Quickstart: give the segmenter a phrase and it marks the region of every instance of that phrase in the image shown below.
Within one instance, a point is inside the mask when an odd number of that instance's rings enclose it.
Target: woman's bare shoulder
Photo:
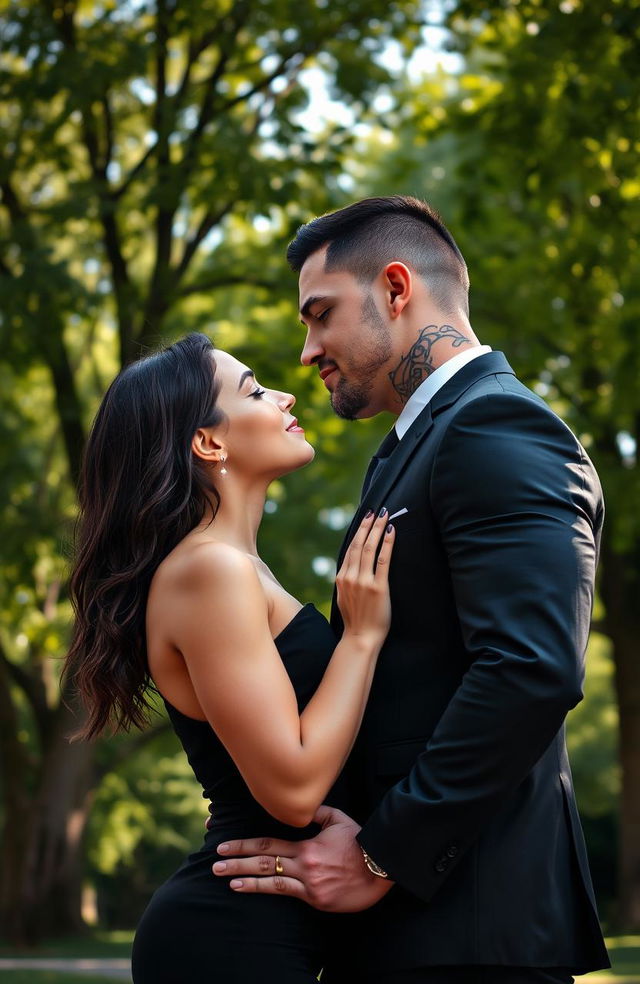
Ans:
[[[154,577],[155,586],[180,590],[193,591],[232,585],[237,588],[254,587],[259,579],[254,564],[249,556],[241,550],[229,544],[214,540],[188,541],[184,540],[160,564]]]

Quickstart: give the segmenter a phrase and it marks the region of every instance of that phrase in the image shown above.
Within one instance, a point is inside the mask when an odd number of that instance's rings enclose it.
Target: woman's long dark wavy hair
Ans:
[[[146,725],[149,706],[145,693],[149,682],[145,634],[145,612],[150,581],[162,560],[201,520],[213,497],[214,512],[220,500],[203,463],[191,451],[192,438],[199,427],[216,426],[225,416],[216,405],[218,395],[212,342],[203,334],[193,333],[182,340],[125,368],[112,382],[100,406],[85,449],[79,496],[80,512],[77,528],[75,560],[69,587],[76,617],[72,643],[65,662],[64,676],[73,683],[88,713],[87,721],[75,737],[94,738],[110,725],[116,730]]]

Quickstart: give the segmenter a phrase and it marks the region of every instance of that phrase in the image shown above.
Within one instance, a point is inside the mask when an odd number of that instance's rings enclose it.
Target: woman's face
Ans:
[[[314,458],[314,449],[305,439],[304,431],[291,411],[295,401],[294,395],[262,387],[250,369],[227,352],[216,350],[213,356],[216,368],[216,379],[220,386],[217,405],[228,418],[216,430],[216,436],[226,455],[225,466],[228,472],[238,476],[275,478],[305,465]]]

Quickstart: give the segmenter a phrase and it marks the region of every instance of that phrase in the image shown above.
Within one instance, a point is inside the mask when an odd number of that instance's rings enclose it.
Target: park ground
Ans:
[[[120,932],[66,940],[40,946],[36,951],[21,952],[0,944],[0,970],[1,984],[106,984],[110,981],[130,984],[130,979],[124,967],[130,952],[132,933]],[[620,936],[608,938],[607,942],[613,965],[612,970],[587,975],[576,979],[581,984],[640,984],[640,936]],[[35,967],[32,962],[37,960],[48,961],[47,969]],[[65,966],[50,966],[53,961],[65,961]],[[113,976],[108,970],[114,967],[118,968]],[[93,964],[90,974],[87,962]]]

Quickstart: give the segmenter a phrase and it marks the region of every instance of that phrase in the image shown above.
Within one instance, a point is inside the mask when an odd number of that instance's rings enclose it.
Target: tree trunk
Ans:
[[[93,771],[94,746],[87,742],[69,743],[68,736],[79,722],[66,707],[62,706],[55,712],[56,720],[50,742],[43,754],[39,787],[29,806],[28,818],[22,831],[8,831],[11,839],[22,838],[23,846],[19,876],[14,878],[6,905],[11,917],[5,931],[14,943],[33,944],[43,937],[81,931],[85,928],[81,916],[81,896],[83,869],[83,839],[94,778]]]
[[[0,924],[2,935],[14,941],[19,935],[19,928],[15,923],[15,900],[20,890],[21,862],[25,855],[29,816],[29,797],[26,785],[30,769],[25,745],[18,739],[19,725],[10,690],[10,675],[4,658],[0,654],[0,763],[2,774],[4,817],[0,850],[0,869],[2,876],[0,883]]]
[[[601,574],[601,589],[606,611],[607,634],[612,639],[615,664],[615,679],[619,711],[620,757],[622,773],[622,784],[620,808],[619,878],[618,893],[619,904],[618,917],[621,931],[640,932],[640,653],[640,543],[626,553],[614,552],[610,543],[603,543]]]

